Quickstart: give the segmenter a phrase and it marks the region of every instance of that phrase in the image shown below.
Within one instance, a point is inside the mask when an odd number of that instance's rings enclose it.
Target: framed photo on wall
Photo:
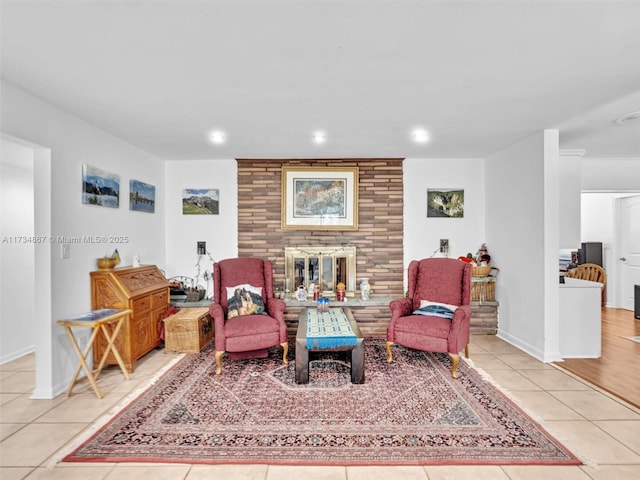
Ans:
[[[450,188],[446,189],[427,189],[427,217],[456,218],[463,218],[464,214],[464,189],[460,188]]]
[[[119,208],[120,176],[89,165],[83,164],[82,169],[82,203],[86,204],[103,206],[114,208]]]
[[[130,182],[130,189],[129,193],[130,199],[130,210],[151,213],[155,213],[155,186],[136,180],[131,179]]]
[[[282,170],[282,230],[288,230],[358,230],[358,167],[290,167],[284,166]]]
[[[184,189],[182,196],[182,204],[183,214],[196,215],[219,215],[219,189]]]

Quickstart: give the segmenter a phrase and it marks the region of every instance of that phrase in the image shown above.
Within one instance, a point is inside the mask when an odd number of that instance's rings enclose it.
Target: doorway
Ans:
[[[624,256],[622,249],[623,228],[631,228],[630,232],[638,232],[640,217],[631,215],[628,219],[629,227],[622,227],[622,201],[626,198],[633,198],[640,199],[640,192],[621,192],[610,191],[606,192],[583,192],[581,196],[581,240],[588,242],[603,242],[603,266],[607,274],[607,281],[605,305],[614,308],[623,308],[622,292],[632,292],[633,285],[628,277],[622,278],[623,267],[620,259]],[[632,211],[637,213],[637,209]]]
[[[18,152],[18,166],[28,158],[32,165],[30,173],[23,175],[25,194],[30,196],[29,207],[32,217],[33,233],[22,235],[21,231],[11,231],[7,242],[19,242],[28,245],[28,255],[22,254],[22,267],[15,270],[7,260],[12,252],[3,248],[0,257],[2,308],[0,315],[3,331],[12,332],[16,327],[26,330],[25,324],[30,330],[15,348],[11,348],[10,338],[7,348],[13,351],[6,355],[18,356],[35,350],[36,362],[35,388],[31,398],[49,399],[54,397],[52,366],[52,286],[51,199],[51,149],[4,134],[0,134],[2,149],[2,171],[9,172],[10,168],[5,163],[13,154],[5,156],[5,152]],[[6,282],[19,282],[25,283],[20,295],[9,294],[5,287]],[[11,216],[13,201],[8,202],[3,198],[2,206],[4,231],[5,212]],[[29,304],[28,312],[23,309]]]

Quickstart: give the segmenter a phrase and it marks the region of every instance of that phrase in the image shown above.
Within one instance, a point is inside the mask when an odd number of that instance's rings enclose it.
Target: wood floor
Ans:
[[[634,319],[633,311],[627,310],[602,307],[602,357],[597,359],[566,359],[565,361],[556,363],[556,365],[574,374],[640,408],[640,344],[624,337],[640,336],[640,320]]]

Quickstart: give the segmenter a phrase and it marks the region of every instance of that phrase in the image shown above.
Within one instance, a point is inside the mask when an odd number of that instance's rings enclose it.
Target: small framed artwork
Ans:
[[[183,214],[188,215],[219,215],[219,189],[184,189],[182,197],[182,206]]]
[[[427,217],[456,218],[462,218],[464,215],[464,189],[458,188],[451,188],[447,189],[427,189]]]
[[[281,226],[283,230],[358,230],[358,167],[288,167],[284,166],[282,170],[282,219]]]
[[[155,213],[155,186],[139,181],[131,179],[130,182],[130,189],[129,193],[130,201],[130,210],[151,213]]]
[[[82,203],[86,204],[103,206],[114,208],[119,208],[120,176],[105,171],[98,168],[83,164],[82,169]]]

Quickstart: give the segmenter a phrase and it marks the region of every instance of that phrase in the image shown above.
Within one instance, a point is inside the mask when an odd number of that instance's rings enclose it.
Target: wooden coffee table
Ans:
[[[365,379],[364,368],[364,339],[360,330],[349,308],[341,307],[356,337],[356,344],[352,345],[327,348],[308,348],[307,341],[307,320],[308,318],[307,309],[303,309],[300,313],[298,327],[296,335],[295,356],[295,379],[296,383],[309,383],[309,351],[351,351],[351,382],[355,384],[363,384]]]

